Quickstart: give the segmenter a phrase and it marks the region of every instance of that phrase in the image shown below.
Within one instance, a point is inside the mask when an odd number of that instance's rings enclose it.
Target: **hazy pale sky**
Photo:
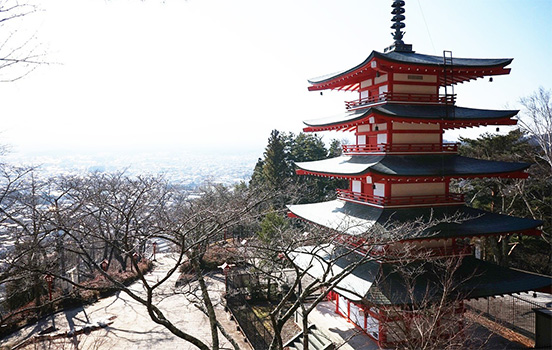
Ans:
[[[120,151],[157,149],[202,150],[258,149],[260,154],[272,129],[299,133],[303,127],[302,120],[330,116],[344,112],[344,101],[356,98],[356,94],[340,92],[326,93],[308,92],[306,79],[352,67],[361,62],[374,50],[381,51],[391,44],[391,0],[278,0],[42,0],[42,11],[26,19],[20,34],[35,33],[48,62],[17,82],[0,84],[0,102],[2,118],[0,138],[17,152],[78,151],[89,149]],[[456,88],[459,106],[487,108],[516,108],[519,97],[528,95],[540,87],[551,88],[552,32],[551,28],[552,0],[406,0],[406,41],[419,53],[441,55],[443,50],[452,50],[455,57],[514,58],[511,75],[462,84]],[[464,130],[463,135],[476,135],[481,129]],[[326,134],[325,138],[342,138],[348,134]],[[458,133],[449,133],[446,138],[453,139]]]

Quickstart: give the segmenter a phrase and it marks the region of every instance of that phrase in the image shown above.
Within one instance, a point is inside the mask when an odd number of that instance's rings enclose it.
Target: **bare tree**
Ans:
[[[552,106],[551,91],[540,87],[536,92],[526,97],[521,98],[520,102],[524,108],[519,122],[523,130],[530,136],[531,140],[537,143],[542,151],[537,157],[545,161],[552,172]]]
[[[460,222],[459,217],[441,219],[417,220],[405,223],[389,222],[384,225],[369,225],[363,228],[361,223],[353,227],[351,222],[344,222],[341,226],[344,232],[354,228],[363,233],[351,236],[332,230],[313,225],[302,226],[295,228],[289,225],[282,225],[273,229],[269,240],[264,236],[246,243],[246,248],[248,259],[253,268],[249,273],[259,273],[279,284],[283,294],[279,300],[275,300],[269,315],[273,333],[269,349],[281,349],[283,345],[282,333],[284,326],[298,311],[301,315],[301,326],[303,330],[302,348],[308,349],[308,316],[320,302],[324,301],[330,291],[341,288],[348,288],[347,293],[354,294],[358,292],[347,281],[348,277],[357,270],[368,264],[397,258],[396,254],[383,255],[379,253],[384,246],[397,253],[404,252],[404,245],[398,242],[406,237],[415,238],[425,233],[426,229],[441,222]],[[366,296],[358,294],[360,300]],[[414,246],[424,251],[421,246]],[[415,255],[413,250],[411,259]]]
[[[530,141],[537,144],[541,152],[535,154],[536,160],[544,161],[548,168],[544,172],[545,179],[552,177],[552,104],[551,91],[541,87],[531,95],[520,98],[520,102],[524,108],[519,121],[521,127],[527,134],[530,138]],[[528,209],[534,218],[541,218],[547,221],[543,229],[543,239],[547,241],[550,245],[549,264],[552,265],[552,233],[547,231],[550,226],[550,214],[552,211],[550,204],[545,202],[547,196],[537,199],[543,204],[537,213],[525,195],[523,184],[517,188]]]
[[[0,82],[12,82],[24,77],[34,70],[39,65],[45,63],[44,58],[44,53],[37,41],[36,34],[32,33],[25,33],[25,27],[24,22],[26,18],[38,12],[37,6],[27,2],[15,0],[0,0]]]
[[[394,280],[395,296],[401,303],[386,308],[385,313],[387,318],[392,320],[388,328],[387,341],[399,349],[456,349],[465,348],[467,343],[470,339],[468,332],[470,328],[465,324],[463,300],[466,296],[466,291],[462,291],[460,287],[475,275],[461,276],[458,272],[463,260],[463,256],[450,256],[436,259],[421,251],[413,252],[407,243],[403,254],[399,255],[393,264],[393,272],[378,283],[384,286],[392,283],[385,279]]]
[[[69,178],[58,181],[62,195],[56,202],[56,226],[64,232],[65,244],[89,268],[89,273],[99,276],[113,289],[122,291],[147,308],[150,318],[155,322],[162,325],[175,335],[202,349],[216,349],[220,347],[219,332],[228,337],[217,319],[203,272],[202,257],[212,244],[219,241],[228,227],[243,220],[257,204],[263,201],[263,195],[249,192],[244,188],[229,189],[223,186],[207,186],[200,198],[193,199],[161,178],[131,177],[120,174],[94,174],[86,178]],[[191,262],[197,277],[197,287],[189,288],[188,295],[208,317],[211,329],[211,340],[209,344],[174,323],[157,305],[170,278],[179,273],[181,265],[187,261]],[[147,278],[138,265],[139,256],[145,257],[145,245],[151,246],[152,239],[171,242],[177,249],[173,264],[166,274],[155,281]],[[123,272],[131,265],[145,293],[138,293],[117,279],[108,266],[101,267],[101,261],[114,259]],[[79,288],[93,289],[95,287],[55,274],[61,279]],[[229,339],[236,349],[238,344]]]
[[[4,178],[7,182],[0,210],[3,216],[3,230],[14,243],[8,247],[2,260],[2,268],[0,278],[0,285],[7,290],[7,304],[14,308],[22,306],[33,299],[33,303],[29,306],[19,310],[19,313],[27,313],[33,310],[37,315],[41,314],[45,284],[43,271],[50,268],[54,262],[52,258],[52,236],[53,228],[50,223],[50,215],[48,202],[51,185],[50,181],[40,180],[32,170],[19,170],[13,179],[6,172]],[[16,314],[11,313],[0,319],[0,323],[3,324]]]

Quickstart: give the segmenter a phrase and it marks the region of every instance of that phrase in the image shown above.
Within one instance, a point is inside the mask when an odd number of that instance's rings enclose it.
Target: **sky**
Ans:
[[[373,50],[380,51],[391,44],[391,0],[231,0],[35,0],[42,10],[20,20],[17,35],[35,35],[32,47],[45,53],[44,64],[19,81],[0,83],[1,143],[9,145],[15,154],[49,153],[56,154],[108,151],[118,153],[161,149],[177,152],[258,152],[260,157],[272,129],[300,133],[306,120],[344,113],[344,101],[356,98],[356,94],[341,92],[307,92],[307,79],[349,68],[363,61]],[[458,106],[481,108],[518,108],[517,101],[542,87],[552,89],[552,70],[549,65],[552,55],[551,0],[406,0],[405,40],[418,53],[441,55],[443,50],[452,50],[454,57],[514,58],[510,75],[461,84],[456,89]],[[446,140],[454,140],[458,135],[475,137],[486,129],[474,128],[444,135]],[[348,133],[324,133],[325,140],[347,138]]]

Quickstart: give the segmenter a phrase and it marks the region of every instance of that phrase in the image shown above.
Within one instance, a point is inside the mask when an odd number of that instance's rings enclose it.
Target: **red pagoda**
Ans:
[[[361,254],[370,254],[375,258],[356,269],[329,294],[336,304],[336,311],[354,323],[384,348],[408,339],[392,329],[394,323],[387,312],[392,306],[412,304],[412,293],[407,296],[393,265],[383,257],[402,251],[405,244],[426,252],[432,260],[461,255],[461,264],[455,273],[463,283],[460,287],[463,299],[494,296],[550,288],[551,279],[502,267],[477,259],[472,248],[478,238],[490,236],[509,236],[515,234],[540,235],[541,221],[492,213],[465,206],[463,194],[450,191],[451,180],[493,177],[508,178],[525,178],[530,164],[476,159],[457,155],[457,143],[443,143],[443,132],[448,129],[493,125],[515,125],[517,110],[486,110],[456,106],[455,84],[489,76],[509,74],[511,59],[456,58],[447,50],[440,57],[417,53],[403,41],[404,1],[394,0],[392,4],[394,44],[382,53],[374,51],[359,65],[338,73],[309,80],[309,91],[340,90],[354,92],[358,98],[345,102],[346,112],[338,117],[305,121],[305,132],[336,130],[354,132],[356,144],[343,146],[343,154],[339,157],[317,161],[296,163],[296,174],[348,179],[349,189],[339,189],[336,201],[288,206],[290,215],[336,231],[335,245]],[[367,229],[411,222],[420,218],[440,222],[410,236],[407,232],[391,243],[363,250],[364,239],[360,238]],[[437,277],[425,274],[416,279],[416,287],[423,291]],[[309,269],[309,259],[301,259],[300,254],[294,260],[301,267]],[[438,221],[448,217],[460,217],[458,222]],[[461,314],[464,306],[460,300],[457,312]],[[344,259],[342,268],[351,262]],[[316,272],[308,272],[317,278]]]

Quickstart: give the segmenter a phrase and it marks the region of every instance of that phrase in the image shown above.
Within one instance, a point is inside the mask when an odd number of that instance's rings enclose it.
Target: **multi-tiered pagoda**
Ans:
[[[350,188],[338,190],[338,199],[327,202],[289,206],[290,215],[333,230],[336,234],[336,244],[363,254],[371,254],[376,258],[356,269],[333,290],[331,295],[336,304],[336,311],[354,322],[383,347],[405,340],[398,332],[393,332],[391,322],[386,312],[391,306],[412,304],[413,293],[408,293],[393,265],[384,257],[398,255],[407,244],[418,252],[423,251],[432,259],[463,256],[461,264],[454,273],[458,281],[464,281],[458,289],[464,299],[509,294],[541,289],[552,284],[551,279],[505,268],[477,259],[472,248],[478,238],[492,236],[506,237],[514,234],[539,235],[541,221],[492,213],[465,206],[463,194],[451,192],[451,180],[494,177],[505,178],[525,178],[530,164],[476,159],[457,155],[457,143],[443,143],[443,131],[450,129],[494,125],[515,125],[517,110],[485,110],[457,106],[453,85],[485,77],[509,74],[511,59],[456,58],[447,50],[440,57],[417,53],[403,41],[404,1],[395,0],[392,5],[394,44],[382,53],[374,51],[359,65],[341,72],[309,80],[309,91],[340,90],[354,92],[358,98],[345,102],[346,112],[338,117],[305,121],[305,132],[336,130],[354,132],[355,144],[343,146],[343,156],[317,161],[296,163],[298,174],[347,179]],[[376,249],[365,241],[365,232],[376,227],[387,228],[420,219],[439,222],[420,232],[404,233]],[[423,292],[436,276],[427,273],[417,277],[415,288]],[[297,256],[296,263],[308,269],[310,259]],[[350,263],[350,257],[339,264],[341,268]],[[464,312],[460,301],[458,313]]]

